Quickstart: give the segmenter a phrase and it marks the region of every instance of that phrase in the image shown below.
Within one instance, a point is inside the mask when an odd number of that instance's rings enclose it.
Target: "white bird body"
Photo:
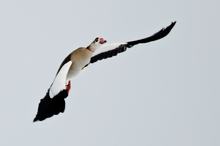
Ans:
[[[70,59],[72,62],[72,64],[67,75],[67,80],[69,80],[73,77],[77,75],[87,64],[89,64],[91,58],[93,54],[94,53],[86,48],[80,47],[82,48],[79,48],[72,52],[70,55],[71,56]]]
[[[69,95],[69,91],[71,87],[70,81],[72,77],[76,76],[81,70],[90,64],[98,61],[104,59],[109,58],[115,56],[119,53],[126,51],[127,49],[139,44],[147,43],[153,41],[158,40],[166,36],[171,30],[174,26],[176,22],[172,22],[168,27],[162,29],[156,33],[149,37],[142,39],[121,43],[112,43],[108,44],[106,40],[97,37],[89,46],[85,47],[81,47],[75,50],[68,55],[64,60],[60,66],[58,70],[54,80],[49,89],[45,97],[41,100],[39,105],[38,112],[34,120],[35,121],[41,121],[54,115],[56,115],[65,110],[65,98]]]

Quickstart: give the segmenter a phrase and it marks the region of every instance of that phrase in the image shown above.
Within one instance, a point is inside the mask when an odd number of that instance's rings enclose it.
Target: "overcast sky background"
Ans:
[[[180,1],[174,0],[135,0],[131,1],[125,0],[113,0],[109,1],[95,0],[91,1],[87,0],[74,1],[68,0],[39,0],[35,1],[25,0],[0,0],[0,58],[1,74],[0,79],[1,83],[0,102],[0,146],[7,146],[21,145],[26,146],[133,146],[220,146],[220,91],[220,71],[219,66],[220,60],[219,56],[220,52],[219,37],[220,32],[219,7],[220,3],[216,0],[184,0]],[[93,64],[81,72],[79,76],[72,80],[72,88],[70,96],[66,101],[66,112],[42,122],[33,123],[32,121],[37,111],[38,103],[44,96],[53,79],[56,72],[64,57],[74,49],[81,46],[86,46],[97,36],[102,36],[110,42],[125,41],[136,39],[148,36],[168,25],[176,19],[177,24],[169,35],[164,39],[144,45],[139,45],[116,57]]]

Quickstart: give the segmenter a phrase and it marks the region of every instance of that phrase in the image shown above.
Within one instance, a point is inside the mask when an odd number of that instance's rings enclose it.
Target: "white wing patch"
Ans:
[[[93,57],[94,56],[101,53],[109,51],[115,49],[121,45],[123,44],[127,44],[125,43],[111,43],[109,44],[107,43],[102,45],[93,53]]]
[[[60,70],[59,72],[56,76],[50,88],[49,94],[51,98],[58,94],[61,91],[65,89],[66,89],[67,77],[68,72],[70,67],[72,63],[72,61],[70,61],[65,64],[63,66]]]

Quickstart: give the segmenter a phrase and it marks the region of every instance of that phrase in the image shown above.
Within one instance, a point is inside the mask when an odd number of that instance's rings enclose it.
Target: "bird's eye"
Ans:
[[[95,40],[95,42],[98,42],[99,38],[97,37]]]

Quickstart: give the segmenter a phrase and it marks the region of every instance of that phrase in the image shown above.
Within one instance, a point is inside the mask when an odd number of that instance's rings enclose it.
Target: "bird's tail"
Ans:
[[[65,109],[65,100],[64,100],[68,95],[68,91],[66,90],[64,90],[60,92],[55,96],[52,98],[50,98],[49,93],[49,89],[45,97],[40,101],[37,114],[33,121],[34,122],[38,121],[42,121],[46,119],[46,118],[53,117],[51,116],[56,115],[60,113],[63,113]]]

